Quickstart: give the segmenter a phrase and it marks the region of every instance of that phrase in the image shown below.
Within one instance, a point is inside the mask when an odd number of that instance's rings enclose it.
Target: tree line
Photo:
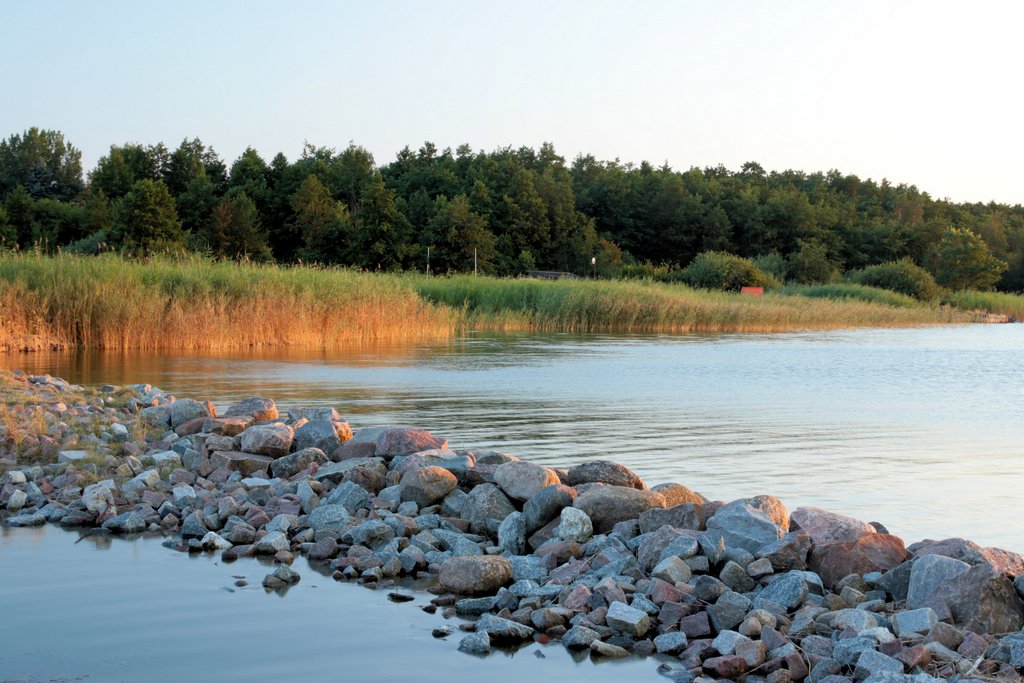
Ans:
[[[293,162],[279,152],[268,162],[250,147],[229,165],[199,139],[184,140],[173,151],[162,144],[117,144],[85,175],[80,153],[60,132],[34,128],[0,141],[0,242],[4,247],[91,252],[112,249],[135,253],[190,250],[221,258],[338,264],[370,270],[425,269],[438,273],[473,271],[509,276],[536,269],[590,274],[593,258],[605,276],[687,267],[699,253],[718,252],[749,258],[777,277],[804,282],[829,281],[844,272],[905,260],[929,270],[942,285],[1024,290],[1024,206],[993,203],[960,203],[933,198],[915,187],[832,172],[767,171],[752,161],[734,172],[722,166],[681,170],[578,156],[569,163],[550,145],[482,151],[463,145],[453,150],[430,144],[402,149],[391,162],[380,166],[366,149],[353,144],[340,151],[308,144]]]

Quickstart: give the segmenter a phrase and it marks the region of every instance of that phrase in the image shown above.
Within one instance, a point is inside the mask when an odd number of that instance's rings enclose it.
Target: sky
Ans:
[[[90,169],[112,144],[162,142],[173,149],[185,138],[199,137],[229,163],[251,145],[268,160],[279,151],[294,160],[305,143],[341,149],[353,142],[371,151],[379,165],[388,163],[402,147],[430,141],[441,148],[467,143],[476,150],[551,144],[567,161],[584,152],[601,159],[668,164],[677,169],[758,162],[768,170],[839,171],[916,186],[934,197],[965,201],[1024,203],[1024,136],[1019,133],[1023,55],[1017,35],[1024,22],[1024,2],[721,0],[686,1],[520,0],[509,2],[447,0],[344,2],[233,0],[160,2],[0,1],[0,137],[35,127],[60,130],[82,153],[84,167]]]

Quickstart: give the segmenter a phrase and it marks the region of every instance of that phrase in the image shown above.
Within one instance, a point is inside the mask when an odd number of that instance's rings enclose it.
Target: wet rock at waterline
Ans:
[[[168,535],[170,546],[192,553],[219,553],[224,562],[256,556],[272,567],[261,585],[282,595],[302,579],[292,561],[303,554],[334,579],[387,588],[410,576],[434,593],[425,607],[465,621],[459,650],[482,657],[497,648],[550,639],[593,659],[656,654],[668,680],[691,681],[727,678],[745,683],[925,681],[958,676],[964,681],[1017,681],[1024,664],[1024,557],[957,538],[906,545],[879,525],[805,506],[788,513],[780,500],[764,494],[729,502],[711,501],[680,483],[648,487],[634,472],[608,461],[589,461],[562,471],[494,452],[449,450],[447,442],[423,429],[391,427],[358,430],[352,439],[337,410],[320,408],[279,411],[270,399],[248,399],[219,416],[204,402],[172,398],[154,387],[138,386],[114,403],[86,393],[46,404],[54,417],[44,461],[29,462],[7,442],[0,443],[7,471],[0,475],[0,518],[10,527],[57,523],[92,533]],[[56,425],[85,423],[106,437],[86,441]],[[25,395],[47,402],[46,383],[24,379]]]

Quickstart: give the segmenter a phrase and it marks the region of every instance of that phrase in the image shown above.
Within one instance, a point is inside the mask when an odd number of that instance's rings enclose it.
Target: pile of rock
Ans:
[[[485,655],[491,647],[558,638],[569,649],[589,649],[595,657],[658,655],[662,673],[674,680],[735,679],[751,682],[926,681],[937,678],[1019,680],[1024,661],[1024,557],[956,538],[907,546],[881,526],[806,506],[789,513],[780,500],[765,495],[724,503],[710,500],[677,483],[648,487],[629,469],[608,461],[588,461],[566,469],[551,468],[492,451],[455,450],[425,430],[403,428],[351,429],[332,408],[297,409],[281,415],[271,399],[249,398],[218,416],[211,404],[172,398],[152,387],[136,386],[122,406],[114,410],[102,402],[60,407],[100,421],[98,442],[133,446],[109,457],[106,479],[85,485],[72,453],[57,451],[54,464],[14,467],[0,477],[0,500],[10,525],[56,524],[97,527],[110,533],[164,532],[185,550],[220,552],[225,560],[256,555],[274,556],[279,566],[263,580],[267,589],[283,589],[300,578],[289,566],[299,552],[328,567],[335,577],[383,586],[404,575],[432,580],[437,595],[426,608],[468,619],[460,650]],[[125,435],[155,428],[159,438],[134,442]]]

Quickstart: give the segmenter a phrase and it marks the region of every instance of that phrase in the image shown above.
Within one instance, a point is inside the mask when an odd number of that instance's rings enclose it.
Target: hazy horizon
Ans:
[[[346,4],[306,2],[294,7],[262,1],[136,5],[125,2],[90,4],[61,1],[2,7],[5,38],[0,53],[10,68],[0,115],[3,138],[33,126],[60,130],[81,152],[87,170],[114,144],[162,142],[172,149],[185,138],[199,137],[229,164],[250,145],[268,159],[279,151],[295,160],[304,142],[341,149],[352,142],[370,150],[378,164],[388,164],[402,147],[431,142],[442,148],[468,143],[474,150],[551,144],[569,161],[578,154],[679,169],[758,162],[767,170],[838,171],[895,184],[911,184],[934,197],[973,202],[1024,203],[1018,160],[1024,150],[1024,138],[1016,134],[1015,32],[1024,9],[1007,3],[987,3],[968,9],[954,3],[789,2],[772,5],[751,2],[689,3],[529,2],[508,6],[462,2]]]

